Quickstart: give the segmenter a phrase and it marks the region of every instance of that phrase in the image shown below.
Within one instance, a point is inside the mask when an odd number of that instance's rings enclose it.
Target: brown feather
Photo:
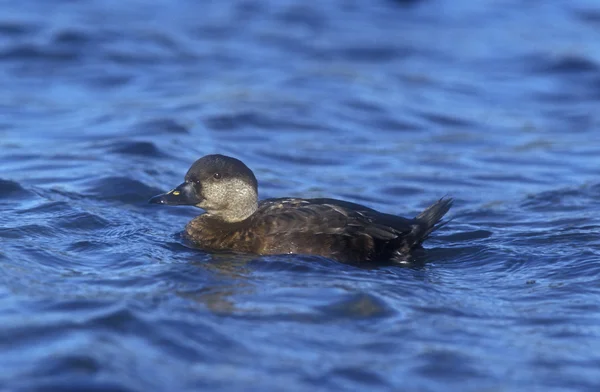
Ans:
[[[216,154],[202,157],[192,164],[185,177],[185,182],[169,192],[151,198],[150,203],[173,205],[194,205],[207,211],[187,224],[185,231],[186,236],[201,248],[211,251],[229,251],[259,254],[300,254],[319,255],[346,262],[356,262],[401,259],[422,243],[431,233],[442,225],[441,220],[452,205],[452,199],[441,199],[413,219],[382,213],[358,204],[334,199],[307,199],[291,198],[269,199],[258,203],[258,183],[252,171],[240,160],[222,155]]]
[[[246,253],[265,254],[300,254],[319,255],[347,262],[385,260],[392,258],[399,251],[406,253],[420,244],[422,235],[428,235],[443,214],[439,216],[438,220],[408,219],[378,212],[360,205],[331,199],[295,199],[285,198],[264,200],[260,203],[257,211],[244,221],[229,223],[212,218],[206,214],[201,215],[190,222],[185,229],[188,238],[202,248],[207,250],[220,251],[226,250]],[[447,210],[451,202],[447,200],[443,207]]]

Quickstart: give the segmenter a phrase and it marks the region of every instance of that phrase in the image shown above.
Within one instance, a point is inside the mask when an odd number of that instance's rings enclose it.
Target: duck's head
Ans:
[[[228,222],[236,222],[244,220],[256,211],[258,202],[257,187],[257,181],[252,171],[240,160],[227,156],[215,154],[205,156],[195,161],[188,171],[185,176],[185,182],[168,192],[149,199],[149,203],[171,205],[192,205],[204,209],[210,216]]]

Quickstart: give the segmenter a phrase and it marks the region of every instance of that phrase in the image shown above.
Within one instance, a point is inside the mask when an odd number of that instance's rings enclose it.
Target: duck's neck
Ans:
[[[230,201],[224,209],[217,211],[213,211],[209,212],[210,215],[223,221],[229,223],[233,223],[242,221],[246,219],[256,212],[258,208],[258,196],[256,191],[252,189],[242,189],[237,191],[233,195],[229,195]]]

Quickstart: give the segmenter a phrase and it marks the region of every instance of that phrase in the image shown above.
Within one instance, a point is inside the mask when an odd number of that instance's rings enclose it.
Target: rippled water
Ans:
[[[0,21],[0,390],[13,391],[167,391],[218,390],[597,391],[600,387],[600,111],[600,4],[594,1],[553,2],[504,0],[460,1],[255,1],[4,1]],[[412,216],[444,194],[456,198],[452,221],[428,242],[426,254],[411,266],[349,266],[318,257],[213,255],[188,248],[178,234],[199,209],[149,206],[146,199],[177,184],[195,158],[216,152],[237,156],[256,171],[262,198],[290,196],[343,198],[391,213]]]

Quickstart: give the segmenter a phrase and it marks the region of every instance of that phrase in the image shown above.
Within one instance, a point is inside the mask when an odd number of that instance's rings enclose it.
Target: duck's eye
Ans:
[[[220,173],[214,173],[213,176],[213,178],[217,179],[221,179],[221,177],[222,177]]]

